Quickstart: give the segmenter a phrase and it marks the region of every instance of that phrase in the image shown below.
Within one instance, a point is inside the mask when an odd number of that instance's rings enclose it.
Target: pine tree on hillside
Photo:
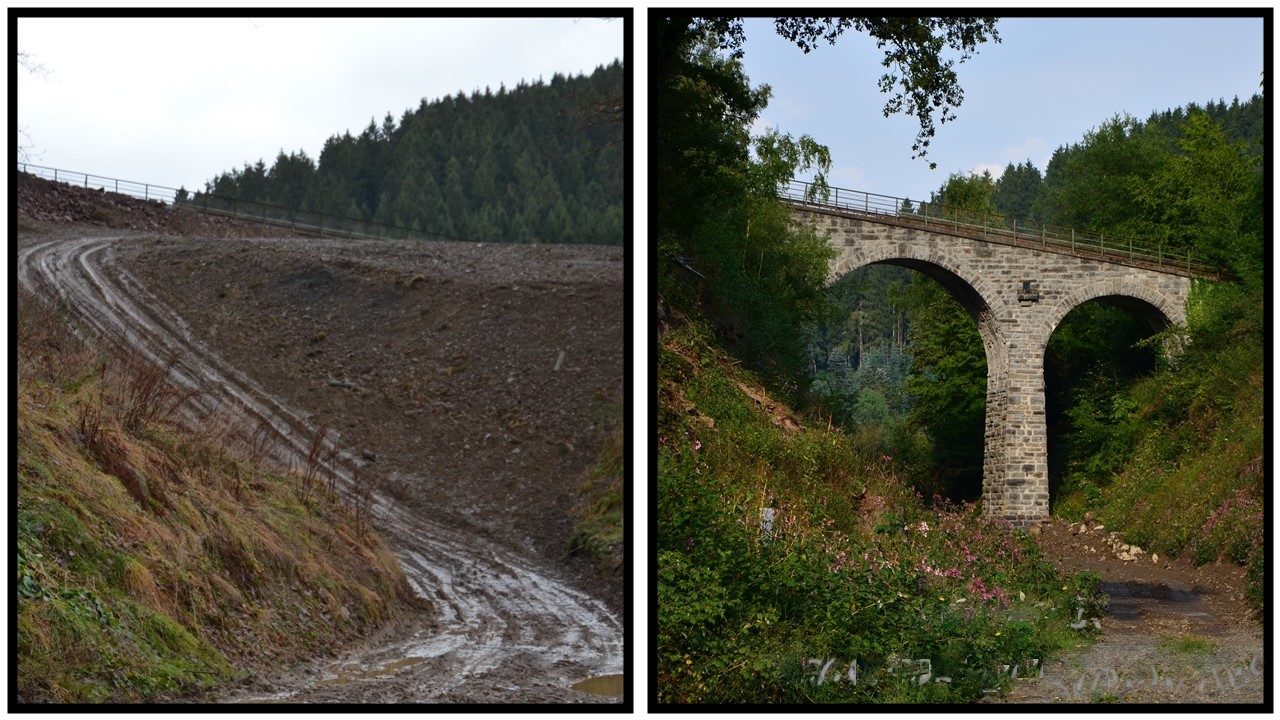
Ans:
[[[389,111],[380,124],[373,118],[357,137],[348,132],[327,138],[316,162],[303,153],[280,153],[270,169],[262,162],[223,174],[206,184],[206,194],[283,206],[417,230],[430,235],[489,241],[621,243],[624,237],[623,200],[624,68],[618,60],[586,76],[553,75],[550,83],[522,81],[513,89],[461,91],[404,112],[398,124]]]

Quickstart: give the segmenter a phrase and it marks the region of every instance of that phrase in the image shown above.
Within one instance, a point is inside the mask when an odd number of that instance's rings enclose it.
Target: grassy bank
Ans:
[[[1103,420],[1107,440],[1068,475],[1061,497],[1055,500],[1054,513],[1075,520],[1091,509],[1102,523],[1123,533],[1126,541],[1171,558],[1188,555],[1196,565],[1217,561],[1233,562],[1248,567],[1248,598],[1255,607],[1262,609],[1265,577],[1265,386],[1263,297],[1261,288],[1205,283],[1199,286],[1189,306],[1188,341],[1174,362],[1115,397],[1111,407],[1092,412]]]
[[[209,421],[196,432],[179,426],[169,418],[183,396],[165,383],[165,370],[119,346],[91,348],[79,343],[56,312],[25,293],[19,298],[17,429],[18,489],[16,552],[18,698],[23,702],[125,703],[171,698],[216,686],[261,666],[302,660],[372,631],[418,603],[394,557],[369,527],[369,520],[316,479],[281,472],[263,462],[263,438],[237,434],[234,421]]]
[[[656,667],[659,703],[832,702],[969,702],[1006,688],[1016,667],[1024,674],[1059,648],[1087,642],[1092,625],[1075,621],[1101,614],[1096,576],[1062,577],[1027,536],[998,521],[984,519],[972,506],[928,502],[898,478],[894,459],[860,446],[841,432],[810,424],[768,396],[755,379],[720,352],[706,327],[691,322],[669,332],[662,339],[658,362],[657,534],[658,614]]]
[[[600,430],[601,446],[596,458],[579,489],[579,501],[573,510],[577,521],[570,543],[571,552],[587,552],[601,571],[620,580],[624,562],[624,554],[625,436],[625,422],[622,403],[601,392],[595,395],[595,421]]]

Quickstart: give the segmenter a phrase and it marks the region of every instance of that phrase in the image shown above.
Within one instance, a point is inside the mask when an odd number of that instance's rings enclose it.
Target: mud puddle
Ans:
[[[1041,663],[1038,677],[1016,679],[1007,698],[985,700],[990,703],[1047,704],[1075,703],[1246,704],[1256,709],[1264,698],[1266,663],[1261,627],[1244,601],[1244,570],[1226,564],[1195,567],[1186,560],[1171,561],[1144,553],[1121,555],[1100,531],[1056,520],[1042,526],[1037,540],[1048,556],[1066,572],[1093,571],[1101,576],[1099,588],[1111,598],[1106,611],[1096,624],[1086,617],[1077,646]]]
[[[1190,618],[1211,618],[1200,595],[1193,587],[1172,579],[1153,581],[1139,581],[1105,580],[1100,583],[1100,590],[1109,596],[1110,600],[1106,615],[1114,620],[1127,621],[1140,621],[1145,614],[1175,615]]]
[[[605,696],[616,697],[623,695],[624,691],[624,675],[616,674],[588,678],[572,685],[574,690]]]

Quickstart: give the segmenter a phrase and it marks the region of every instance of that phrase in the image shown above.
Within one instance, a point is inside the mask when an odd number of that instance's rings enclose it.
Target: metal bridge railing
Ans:
[[[1036,246],[1088,257],[1099,257],[1124,264],[1151,266],[1185,274],[1216,278],[1221,276],[1220,268],[1197,260],[1190,250],[1175,252],[1160,245],[1130,238],[1082,232],[1069,228],[993,214],[954,209],[939,204],[924,202],[913,204],[907,199],[833,187],[823,188],[801,181],[793,181],[779,189],[779,197],[795,205],[832,209],[882,220],[891,218],[896,222],[910,222],[933,228],[947,229],[987,240],[1022,246]]]
[[[232,218],[289,228],[297,232],[327,236],[391,239],[459,240],[459,238],[415,231],[401,227],[229,197],[189,192],[179,201],[180,189],[22,163],[17,163],[19,171],[49,180],[117,193],[141,199]]]

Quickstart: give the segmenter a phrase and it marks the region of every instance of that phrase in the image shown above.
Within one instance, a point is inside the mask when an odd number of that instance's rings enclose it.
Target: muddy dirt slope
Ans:
[[[31,291],[57,297],[92,331],[122,333],[147,353],[178,358],[176,377],[204,388],[201,403],[243,417],[247,433],[262,426],[279,438],[286,459],[306,456],[309,437],[321,437],[341,467],[334,469],[342,487],[375,487],[375,526],[388,538],[417,593],[431,599],[438,613],[364,647],[335,652],[338,657],[255,678],[219,701],[420,702],[607,702],[619,699],[573,690],[578,680],[622,672],[623,577],[567,552],[579,490],[624,392],[624,261],[620,247],[490,245],[305,238],[25,177],[19,183],[19,280]]]

